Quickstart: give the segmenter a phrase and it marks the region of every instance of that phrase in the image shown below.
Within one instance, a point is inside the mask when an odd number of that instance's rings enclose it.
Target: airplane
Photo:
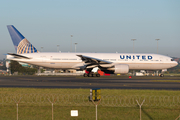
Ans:
[[[12,25],[7,25],[7,27],[14,45],[16,52],[17,53],[8,53],[7,58],[6,56],[7,59],[16,61],[30,64],[48,68],[63,69],[63,70],[70,69],[81,70],[85,70],[88,72],[84,74],[84,77],[91,77],[95,76],[98,77],[101,75],[93,73],[92,74],[92,69],[97,67],[102,71],[106,73],[119,74],[126,74],[131,70],[160,70],[165,71],[169,68],[175,67],[178,63],[168,56],[157,54],[135,53],[77,53],[55,52],[39,52],[21,33]],[[163,77],[163,73],[161,73],[160,76]]]

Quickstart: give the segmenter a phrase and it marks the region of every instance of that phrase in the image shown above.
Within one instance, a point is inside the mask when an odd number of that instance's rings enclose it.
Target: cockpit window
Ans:
[[[174,59],[171,59],[171,61],[174,61]]]

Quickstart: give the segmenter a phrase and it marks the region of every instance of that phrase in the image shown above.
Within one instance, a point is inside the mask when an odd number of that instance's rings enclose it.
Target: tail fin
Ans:
[[[17,53],[17,54],[30,53],[34,53],[38,52],[36,48],[21,34],[13,25],[7,25],[8,30],[9,32],[14,45],[15,49]]]

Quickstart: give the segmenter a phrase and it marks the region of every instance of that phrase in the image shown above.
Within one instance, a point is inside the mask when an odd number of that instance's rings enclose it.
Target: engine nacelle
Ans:
[[[116,64],[118,65],[114,65],[114,73],[117,74],[127,74],[129,71],[129,65],[125,64]]]

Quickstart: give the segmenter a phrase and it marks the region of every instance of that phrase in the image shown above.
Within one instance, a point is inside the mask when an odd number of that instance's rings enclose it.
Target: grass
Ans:
[[[180,74],[170,73],[168,74],[163,74],[166,76],[180,76]]]
[[[90,120],[95,119],[95,106],[90,102],[88,100],[87,96],[89,96],[89,89],[53,89],[19,88],[0,88],[0,119],[7,120],[16,119],[16,110],[17,108],[15,102],[11,99],[17,99],[22,98],[18,106],[19,114],[19,120],[47,120],[51,119],[52,113],[52,104],[46,98],[52,99],[58,96],[57,100],[54,104],[54,120]],[[98,105],[98,120],[132,120],[139,119],[139,108],[136,103],[127,107],[119,104],[125,103],[130,104],[135,97],[136,99],[136,95],[138,100],[140,103],[145,98],[140,96],[145,96],[146,99],[142,107],[142,120],[167,120],[174,119],[178,117],[180,113],[180,91],[166,90],[133,90],[101,89],[101,93],[102,99],[101,103]],[[77,117],[70,117],[70,110],[78,110],[79,116]],[[124,100],[120,102],[116,102],[120,100]],[[118,98],[120,95],[120,99]]]
[[[0,94],[28,94],[32,93],[39,94],[78,94],[89,95],[90,90],[88,89],[58,89],[59,88],[51,89],[34,88],[0,88]],[[110,96],[117,95],[123,95],[127,96],[136,95],[140,96],[147,95],[147,96],[152,95],[174,95],[172,96],[180,95],[180,91],[166,90],[133,90],[135,89],[131,90],[123,89],[125,90],[119,89],[101,89],[101,95],[112,95]]]

